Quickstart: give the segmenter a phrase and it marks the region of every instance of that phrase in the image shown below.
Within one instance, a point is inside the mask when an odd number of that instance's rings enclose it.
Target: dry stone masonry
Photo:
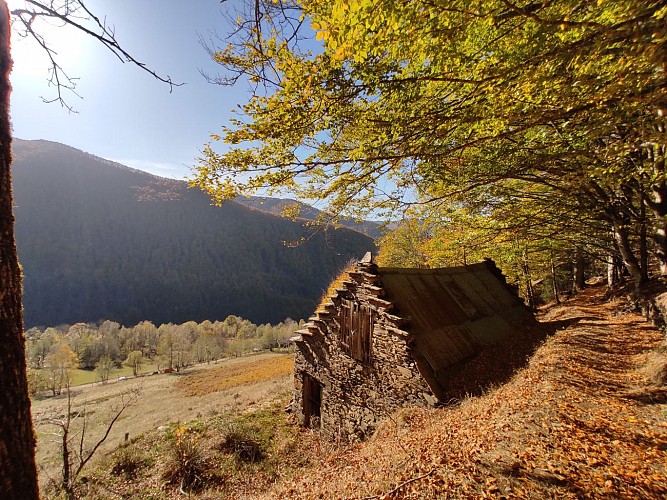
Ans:
[[[379,422],[397,409],[407,406],[432,406],[446,401],[447,379],[484,346],[506,337],[513,329],[513,323],[531,315],[510,288],[492,261],[455,268],[429,270],[386,268],[377,267],[369,253],[358,264],[344,275],[338,287],[320,305],[303,329],[297,332],[292,410],[306,426],[319,426],[325,435],[350,440],[361,439],[371,433]]]

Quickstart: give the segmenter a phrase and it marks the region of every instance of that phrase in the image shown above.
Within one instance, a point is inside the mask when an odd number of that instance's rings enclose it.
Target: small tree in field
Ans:
[[[28,368],[27,373],[30,395],[34,396],[41,391],[49,388],[49,383],[48,379],[43,370]]]
[[[45,358],[45,365],[49,373],[48,386],[54,396],[60,394],[63,388],[70,386],[72,373],[79,363],[78,357],[67,344],[62,343],[56,346],[52,352]]]
[[[114,367],[114,363],[108,355],[103,355],[100,359],[96,365],[95,370],[97,378],[100,382],[105,383],[109,380],[110,373]]]
[[[142,352],[137,350],[138,351],[133,351],[129,353],[124,363],[126,367],[127,366],[132,368],[133,375],[137,376],[139,372],[143,362],[143,357]]]
[[[68,500],[77,499],[76,488],[76,483],[83,469],[93,457],[99,448],[107,439],[113,427],[125,410],[136,402],[140,394],[138,389],[121,395],[120,401],[113,406],[110,412],[110,418],[102,436],[91,446],[87,444],[88,424],[88,418],[85,409],[76,412],[72,410],[72,394],[68,387],[67,396],[67,407],[64,417],[50,419],[51,424],[56,426],[59,430],[57,434],[61,441],[62,476],[58,482],[54,481],[55,488],[63,493]]]

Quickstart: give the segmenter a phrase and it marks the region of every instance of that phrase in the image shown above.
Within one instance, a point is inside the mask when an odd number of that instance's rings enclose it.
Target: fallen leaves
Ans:
[[[538,349],[528,365],[507,384],[481,397],[466,400],[456,407],[437,410],[414,409],[392,433],[386,427],[368,442],[353,450],[332,456],[319,469],[305,473],[291,484],[276,487],[268,495],[296,498],[648,498],[667,497],[667,427],[665,405],[646,403],[642,394],[653,394],[638,369],[662,338],[660,332],[650,327],[638,316],[628,313],[616,314],[613,304],[600,302],[600,289],[592,289],[562,306],[550,310],[542,321],[570,320],[570,326],[551,337]]]

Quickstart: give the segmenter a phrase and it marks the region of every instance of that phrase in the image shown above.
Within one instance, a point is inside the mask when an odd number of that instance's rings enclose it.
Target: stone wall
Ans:
[[[397,409],[410,405],[425,406],[436,404],[436,398],[420,374],[409,349],[410,334],[401,329],[403,322],[399,317],[392,315],[392,304],[383,299],[383,287],[375,265],[369,259],[360,263],[350,272],[340,288],[322,303],[304,329],[297,332],[294,380],[293,411],[305,425],[303,393],[304,374],[310,375],[322,384],[319,426],[325,435],[352,441],[363,438],[371,433],[379,422]],[[374,317],[374,327],[371,339],[370,362],[357,361],[345,352],[339,339],[339,323],[341,299],[353,300],[371,307]]]

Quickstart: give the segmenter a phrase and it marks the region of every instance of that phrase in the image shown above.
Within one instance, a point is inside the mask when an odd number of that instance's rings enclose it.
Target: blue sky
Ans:
[[[56,89],[48,86],[48,60],[32,40],[22,40],[14,34],[12,41],[13,60],[11,115],[15,137],[23,139],[45,139],[63,143],[96,155],[163,176],[182,178],[187,175],[211,133],[217,133],[230,116],[230,110],[247,98],[244,84],[232,89],[208,83],[199,72],[216,73],[219,69],[199,43],[198,34],[206,38],[214,31],[224,35],[227,29],[224,13],[233,8],[232,1],[206,0],[87,0],[86,5],[115,28],[117,39],[127,51],[159,73],[186,85],[172,89],[130,63],[123,64],[106,48],[69,27],[42,26],[41,30],[59,55],[61,66],[71,76],[79,78],[77,90],[82,99],[70,94],[66,100],[78,111],[74,115],[56,103],[44,104],[41,97],[54,98]],[[10,9],[21,6],[21,0],[9,0]]]

